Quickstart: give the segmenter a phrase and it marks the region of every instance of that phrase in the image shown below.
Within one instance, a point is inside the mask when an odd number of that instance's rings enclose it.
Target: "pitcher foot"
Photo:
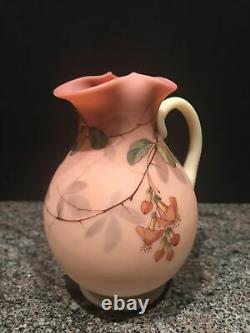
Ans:
[[[127,301],[132,299],[136,301],[138,303],[139,298],[141,302],[151,304],[157,300],[162,294],[165,289],[166,285],[167,284],[165,284],[157,288],[146,293],[134,296],[127,296],[125,297],[117,295],[112,296],[107,296],[95,293],[91,291],[84,288],[80,287],[80,289],[84,297],[93,304],[99,307],[103,308],[103,306],[102,305],[106,302],[103,300],[110,300],[109,304],[112,304],[110,310],[116,310],[114,307],[114,303],[115,297],[120,300],[123,300],[124,305],[124,310],[130,310],[126,308]]]

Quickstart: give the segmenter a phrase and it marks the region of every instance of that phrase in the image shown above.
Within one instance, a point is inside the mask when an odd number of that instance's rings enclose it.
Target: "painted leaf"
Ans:
[[[60,218],[62,217],[62,214],[64,206],[64,201],[60,198],[57,204],[56,210],[57,212],[57,217]]]
[[[83,181],[78,180],[73,182],[66,188],[66,189],[64,193],[66,195],[67,195],[77,192],[81,191],[82,189],[86,187],[86,183]]]
[[[130,165],[132,165],[136,163],[142,159],[148,152],[149,148],[152,146],[153,142],[145,138],[144,138],[134,142],[134,143],[130,145],[129,150],[127,154],[127,160]]]
[[[172,154],[167,148],[162,146],[158,144],[156,146],[158,151],[162,157],[164,161],[168,163],[171,167],[176,167],[176,161]]]
[[[93,149],[101,149],[105,147],[108,143],[108,138],[106,134],[103,131],[99,129],[94,127],[90,127],[89,130],[89,137],[91,145]]]
[[[71,149],[71,154],[73,154],[73,152],[80,151],[84,143],[86,136],[86,128],[82,126],[79,128],[79,132],[76,140],[74,144]]]
[[[161,201],[161,197],[157,194],[154,194],[153,196],[153,200],[156,204],[158,201]]]

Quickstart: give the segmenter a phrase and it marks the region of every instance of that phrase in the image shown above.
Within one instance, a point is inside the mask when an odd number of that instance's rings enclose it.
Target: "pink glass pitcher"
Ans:
[[[63,269],[79,286],[85,297],[98,306],[104,298],[113,296],[147,298],[152,302],[160,295],[166,282],[176,274],[185,261],[193,246],[197,227],[197,203],[194,191],[195,180],[202,147],[202,137],[199,119],[193,107],[186,100],[176,97],[165,98],[176,89],[176,84],[164,78],[132,73],[126,76],[118,77],[109,72],[103,75],[82,77],[63,84],[54,90],[54,95],[72,103],[79,115],[79,130],[77,138],[71,150],[58,168],[50,184],[44,204],[44,226],[49,245],[58,263]],[[190,144],[186,160],[183,167],[163,141],[168,137],[164,119],[172,109],[178,109],[186,119],[190,135]]]

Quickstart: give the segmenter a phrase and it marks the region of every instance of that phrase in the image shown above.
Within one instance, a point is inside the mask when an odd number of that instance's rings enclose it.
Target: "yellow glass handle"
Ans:
[[[159,132],[164,140],[167,136],[167,129],[165,124],[165,120],[168,114],[174,109],[176,109],[181,112],[185,119],[188,125],[190,142],[189,143],[189,148],[186,159],[184,163],[184,169],[194,187],[195,184],[196,176],[201,153],[202,147],[202,132],[200,122],[198,116],[196,112],[190,103],[183,99],[178,97],[172,97],[168,98],[161,103],[158,113],[157,120],[157,124]]]

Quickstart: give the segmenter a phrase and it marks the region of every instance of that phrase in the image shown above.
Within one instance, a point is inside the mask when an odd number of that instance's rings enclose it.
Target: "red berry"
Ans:
[[[180,240],[180,234],[176,233],[173,233],[172,237],[171,238],[171,243],[173,246],[177,246]]]
[[[146,214],[150,212],[153,208],[153,203],[150,201],[144,200],[141,204],[141,210],[143,214]]]
[[[169,262],[170,261],[172,260],[174,255],[174,251],[171,249],[169,249],[167,253],[166,258]]]
[[[159,249],[155,252],[154,257],[156,262],[157,262],[164,256],[165,252],[164,248],[160,249]]]

